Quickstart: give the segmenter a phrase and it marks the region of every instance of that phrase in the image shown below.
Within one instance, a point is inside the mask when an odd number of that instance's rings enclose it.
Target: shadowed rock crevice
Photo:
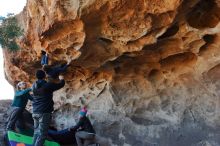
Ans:
[[[179,26],[175,24],[176,25],[174,25],[167,29],[165,33],[161,36],[157,39],[164,39],[165,38],[174,36],[179,30]]]
[[[219,16],[220,9],[215,0],[201,0],[194,8],[190,14],[189,12],[189,17],[188,19],[189,25],[193,27],[198,29],[203,28],[214,28],[218,24],[220,19],[220,14]]]

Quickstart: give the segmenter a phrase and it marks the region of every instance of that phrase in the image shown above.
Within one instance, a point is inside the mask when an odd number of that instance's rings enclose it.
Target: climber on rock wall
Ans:
[[[64,73],[70,65],[70,64],[72,60],[68,60],[67,64],[61,65],[56,66],[46,65],[43,66],[43,70],[45,71],[47,75],[49,80],[52,79],[57,79],[60,74],[60,73]]]
[[[77,131],[77,129],[73,130],[74,129],[70,130],[70,128],[68,128],[61,130],[57,131],[54,127],[54,129],[49,129],[48,133],[49,137],[50,137],[55,141],[62,145],[67,145],[76,144],[75,134]],[[82,109],[82,111],[87,112],[87,110],[85,106]]]
[[[15,126],[16,122],[18,122],[19,128],[23,129],[25,128],[23,116],[23,113],[28,102],[28,98],[29,100],[33,100],[33,97],[28,93],[32,90],[31,88],[27,88],[27,86],[25,82],[19,82],[17,85],[17,91],[16,89],[15,94],[11,107],[11,112],[9,117],[7,121],[6,131],[7,130],[15,130]]]
[[[53,96],[53,92],[62,88],[65,84],[64,78],[63,76],[59,76],[59,83],[50,82],[49,80],[48,83],[45,79],[46,75],[44,71],[42,70],[38,70],[36,73],[37,81],[35,81],[32,87],[33,89],[33,105],[32,103],[33,109],[33,114],[32,116],[34,120],[34,131],[33,146],[43,146],[45,140],[47,136],[49,127],[51,121],[52,113],[54,110],[53,105],[54,107]]]
[[[95,138],[96,136],[95,131],[90,121],[87,117],[86,114],[87,114],[87,110],[86,108],[82,108],[82,109],[79,113],[79,122],[74,126],[68,129],[71,131],[75,131],[77,130],[76,134],[75,135],[75,136],[77,143],[78,146],[87,146],[87,145],[96,143],[96,139]]]
[[[49,58],[47,53],[43,50],[41,50],[41,64],[42,66],[47,65],[48,65]]]

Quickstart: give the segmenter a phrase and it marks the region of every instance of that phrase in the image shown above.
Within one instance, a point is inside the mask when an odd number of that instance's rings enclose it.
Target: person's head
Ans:
[[[17,86],[17,90],[24,90],[27,86],[28,85],[24,82],[22,81],[18,83]]]
[[[79,118],[85,117],[87,113],[87,109],[86,108],[82,108],[79,113]]]
[[[46,52],[43,50],[41,50],[41,54],[44,55],[46,55]]]
[[[44,72],[49,73],[51,70],[51,66],[44,64],[46,65],[43,65],[42,69],[44,70],[42,71],[46,71]]]
[[[46,75],[44,71],[42,70],[37,70],[36,74],[36,78],[40,80],[45,79]]]

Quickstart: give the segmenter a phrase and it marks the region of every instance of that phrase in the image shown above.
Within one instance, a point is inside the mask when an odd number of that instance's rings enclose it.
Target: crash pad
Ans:
[[[11,146],[32,146],[32,144],[33,138],[29,136],[24,135],[10,131],[8,131],[8,138],[10,145]],[[47,141],[46,139],[45,144],[45,146],[61,146],[57,143],[52,141]]]

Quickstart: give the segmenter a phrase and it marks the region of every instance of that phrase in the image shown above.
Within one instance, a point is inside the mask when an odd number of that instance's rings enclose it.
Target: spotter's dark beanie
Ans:
[[[37,79],[44,79],[46,76],[45,72],[42,70],[37,70],[36,75]]]

